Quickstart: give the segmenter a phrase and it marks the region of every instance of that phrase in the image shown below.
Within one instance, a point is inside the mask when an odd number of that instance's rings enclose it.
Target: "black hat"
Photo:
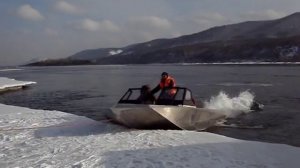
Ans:
[[[164,72],[160,75],[163,76],[165,75],[168,76],[168,73],[166,72]]]

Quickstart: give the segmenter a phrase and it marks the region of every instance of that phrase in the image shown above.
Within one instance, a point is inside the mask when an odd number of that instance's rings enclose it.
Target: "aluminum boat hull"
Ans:
[[[132,104],[117,104],[115,107],[111,108],[113,115],[111,116],[112,120],[118,123],[126,126],[130,128],[135,128],[142,129],[149,128],[172,129],[195,130],[203,130],[215,125],[216,122],[220,120],[225,118],[225,116],[213,110],[202,108],[197,108],[193,106],[180,106],[158,105]]]

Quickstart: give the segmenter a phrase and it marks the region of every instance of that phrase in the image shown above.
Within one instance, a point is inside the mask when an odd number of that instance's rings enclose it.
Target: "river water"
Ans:
[[[0,103],[38,109],[57,110],[85,116],[95,119],[101,120],[108,113],[108,109],[116,103],[129,87],[139,87],[144,84],[149,84],[152,88],[158,84],[161,72],[166,71],[174,77],[178,86],[184,86],[189,88],[193,91],[193,95],[197,101],[209,101],[213,97],[219,95],[221,91],[231,100],[236,97],[241,93],[247,91],[255,95],[255,100],[265,105],[263,111],[247,113],[228,120],[228,123],[232,123],[249,127],[254,127],[257,129],[223,128],[217,128],[209,131],[231,137],[242,139],[280,143],[300,146],[300,66],[293,65],[123,65],[96,65],[92,66],[41,67],[25,67],[17,71],[0,71],[0,76],[12,78],[19,80],[32,81],[38,82],[27,90],[12,92],[0,95]],[[228,100],[224,98],[224,105]]]

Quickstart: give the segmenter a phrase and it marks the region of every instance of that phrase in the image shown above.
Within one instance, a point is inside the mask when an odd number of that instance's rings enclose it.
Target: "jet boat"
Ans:
[[[215,125],[217,121],[225,118],[225,116],[217,111],[204,108],[197,108],[190,89],[183,87],[173,87],[175,88],[163,89],[160,93],[154,104],[143,104],[139,101],[139,97],[141,93],[141,88],[129,88],[119,101],[115,106],[111,108],[112,114],[110,117],[112,121],[130,128],[145,129],[172,129],[195,130],[203,130]],[[172,89],[172,95],[169,94]]]

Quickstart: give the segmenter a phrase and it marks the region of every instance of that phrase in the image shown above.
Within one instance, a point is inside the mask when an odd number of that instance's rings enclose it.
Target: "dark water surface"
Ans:
[[[207,100],[223,91],[232,97],[237,95],[241,92],[247,90],[255,94],[255,99],[265,105],[264,110],[260,112],[254,112],[240,116],[230,121],[234,123],[251,126],[263,125],[264,129],[251,129],[219,128],[213,131],[216,133],[236,138],[289,144],[291,145],[300,146],[300,66],[290,66],[278,65],[274,66],[258,65],[245,66],[241,65],[149,65],[127,66],[98,66],[43,67],[26,67],[22,70],[18,71],[14,71],[0,72],[0,76],[12,78],[19,80],[32,81],[36,81],[37,84],[25,90],[16,92],[12,92],[0,95],[0,103],[33,108],[37,109],[58,110],[80,115],[84,115],[96,119],[102,119],[101,114],[105,115],[110,107],[114,105],[129,87],[139,87],[144,84],[148,84],[152,87],[158,84],[161,72],[166,71],[176,78],[177,85],[189,87],[192,90],[195,98],[202,101]]]

